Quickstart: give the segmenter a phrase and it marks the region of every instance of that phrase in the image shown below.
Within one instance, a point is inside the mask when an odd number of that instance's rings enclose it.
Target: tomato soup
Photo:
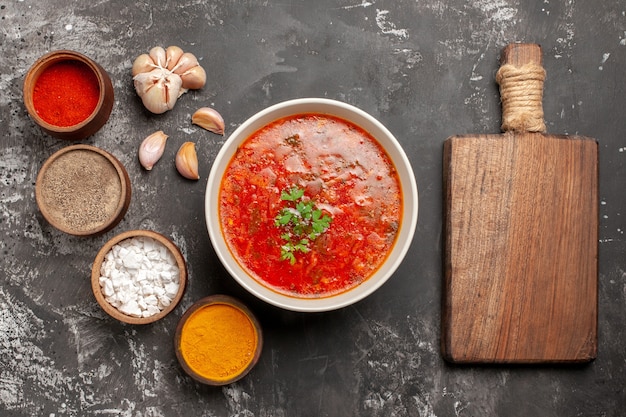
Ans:
[[[219,213],[223,235],[231,252],[245,270],[266,287],[286,295],[311,298],[335,295],[353,288],[369,278],[384,262],[395,243],[402,215],[402,199],[400,182],[392,161],[377,141],[363,129],[345,120],[327,115],[306,113],[280,119],[256,131],[239,147],[226,169],[220,186]]]

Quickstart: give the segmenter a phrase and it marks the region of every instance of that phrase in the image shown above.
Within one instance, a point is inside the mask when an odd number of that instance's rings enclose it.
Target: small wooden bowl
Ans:
[[[192,305],[184,314],[177,326],[175,337],[175,350],[178,361],[187,374],[197,381],[208,385],[219,386],[230,384],[239,380],[249,373],[252,368],[257,364],[261,354],[263,342],[262,332],[259,322],[248,308],[235,298],[224,295],[214,295],[203,298]],[[200,346],[205,348],[204,352],[198,352],[197,356],[193,356],[188,353],[183,352],[181,345],[185,340],[182,332],[191,331],[191,328],[186,327],[191,317],[208,309],[212,309],[218,306],[226,306],[233,309],[231,313],[242,314],[248,321],[253,331],[253,340],[247,340],[251,343],[255,343],[253,347],[243,348],[243,352],[224,346],[221,342],[228,338],[211,337],[212,331],[204,332],[205,338],[198,339]],[[220,352],[234,356],[241,355],[235,359],[237,364],[224,375],[216,375],[217,371],[212,375],[204,374],[195,368],[190,362],[195,360],[204,363],[211,363],[210,352]],[[232,330],[234,337],[242,337],[243,332],[237,332],[237,329],[224,329],[223,322],[218,321],[219,317],[214,316],[215,321],[213,322],[205,316],[202,323],[212,330],[214,329],[214,324],[221,325],[222,330]]]
[[[78,144],[62,148],[47,159],[40,170],[35,183],[35,197],[40,210],[47,221],[58,229],[66,233],[78,236],[91,236],[101,234],[111,229],[119,223],[124,216],[130,204],[131,194],[130,180],[127,172],[119,160],[107,152],[94,146]]]
[[[182,254],[178,247],[168,238],[161,234],[150,230],[131,230],[117,235],[112,238],[101,248],[96,257],[92,267],[91,278],[92,290],[97,301],[101,308],[112,317],[122,322],[130,324],[149,324],[157,321],[169,314],[178,304],[182,298],[186,287],[187,277],[187,270],[186,263]],[[107,253],[111,250],[113,246],[125,240],[134,237],[148,237],[153,239],[165,246],[173,255],[176,261],[179,271],[179,287],[175,297],[171,301],[170,305],[156,314],[148,317],[135,317],[124,314],[106,300],[101,288],[99,280],[101,276],[101,268]]]
[[[75,141],[85,139],[99,130],[108,120],[112,110],[114,101],[114,92],[111,80],[106,71],[96,62],[82,54],[69,50],[57,50],[40,57],[31,67],[24,78],[23,90],[24,104],[31,118],[47,133],[56,138]],[[99,89],[99,98],[96,107],[88,117],[76,124],[64,127],[54,125],[44,120],[37,112],[33,102],[34,89],[40,75],[52,65],[64,61],[77,61],[88,66],[96,77]]]

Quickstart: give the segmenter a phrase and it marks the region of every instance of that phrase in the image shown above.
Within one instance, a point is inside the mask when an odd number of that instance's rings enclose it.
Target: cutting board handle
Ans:
[[[503,49],[501,59],[501,66],[496,75],[496,81],[499,85],[502,105],[502,131],[525,132],[546,132],[544,118],[542,102],[543,94],[543,86],[546,74],[542,64],[542,54],[541,47],[537,44],[514,43],[508,45]]]

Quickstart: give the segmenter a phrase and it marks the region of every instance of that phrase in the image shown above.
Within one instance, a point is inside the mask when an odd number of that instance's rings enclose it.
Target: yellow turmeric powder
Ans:
[[[179,350],[184,360],[191,370],[204,378],[218,382],[226,382],[241,374],[253,361],[258,344],[258,336],[255,327],[248,316],[238,308],[232,305],[224,303],[215,303],[203,306],[191,314],[183,326],[180,335]]]

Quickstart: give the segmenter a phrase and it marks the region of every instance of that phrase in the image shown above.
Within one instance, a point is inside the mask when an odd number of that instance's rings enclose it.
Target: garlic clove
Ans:
[[[165,75],[163,69],[157,68],[150,72],[146,73],[140,73],[133,78],[136,91],[146,108],[153,113],[160,114],[172,109],[181,93],[182,85],[182,80],[178,75],[174,74]]]
[[[197,125],[205,129],[217,134],[223,135],[225,128],[225,124],[223,119],[219,112],[214,109],[207,107],[202,107],[195,112],[192,116],[192,123]]]
[[[164,152],[166,143],[168,136],[162,131],[157,131],[146,137],[141,144],[138,151],[138,157],[141,164],[149,172],[162,156]]]
[[[168,108],[171,109],[173,108],[177,100],[187,89],[182,88],[182,79],[176,74],[170,74],[164,79],[164,83],[168,92],[167,97]]]
[[[196,180],[200,179],[198,172],[198,161],[194,142],[186,142],[181,145],[176,155],[175,164],[177,169],[180,174],[187,179]]]
[[[149,55],[157,66],[164,68],[166,67],[166,52],[164,48],[159,46],[155,46],[157,47],[153,47],[149,52]]]
[[[172,107],[167,100],[167,94],[165,88],[156,85],[146,92],[141,98],[143,103],[147,110],[155,114],[160,114],[164,113],[172,108]]]
[[[140,54],[135,60],[132,67],[132,75],[133,77],[140,73],[144,73],[152,71],[155,67],[154,62],[151,57],[147,54]]]
[[[183,88],[190,89],[199,89],[205,86],[206,80],[206,73],[204,69],[199,65],[191,68],[181,75]]]
[[[170,70],[173,72],[180,75],[192,68],[199,65],[198,61],[194,54],[188,52],[184,52],[180,57],[176,65]]]
[[[137,74],[133,78],[133,82],[137,93],[140,97],[153,87],[157,83],[161,77],[159,68],[149,72],[145,72]]]
[[[167,69],[171,71],[178,62],[180,58],[184,52],[181,47],[175,46],[169,46],[166,50],[166,64]]]

